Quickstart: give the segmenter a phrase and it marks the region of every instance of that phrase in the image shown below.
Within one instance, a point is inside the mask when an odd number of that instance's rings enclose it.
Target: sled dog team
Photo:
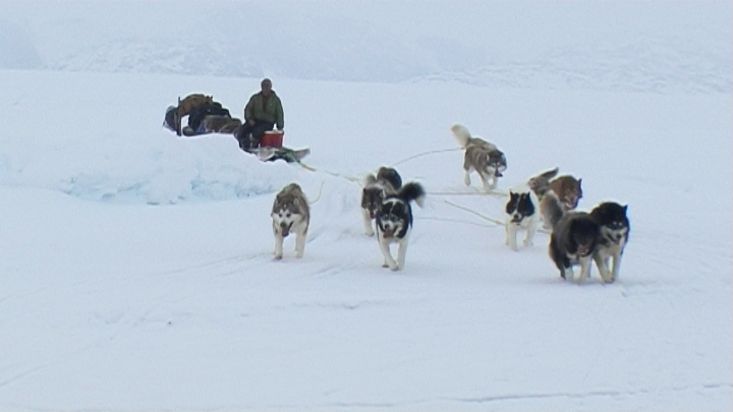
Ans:
[[[517,235],[520,230],[526,231],[523,246],[531,246],[539,224],[550,231],[549,255],[559,270],[562,279],[574,280],[573,266],[580,265],[579,283],[585,281],[590,275],[592,260],[596,263],[601,279],[608,284],[618,279],[622,255],[629,236],[630,224],[626,213],[628,208],[615,202],[603,202],[589,212],[575,211],[582,196],[582,180],[569,175],[557,176],[560,168],[554,168],[531,178],[525,183],[510,189],[505,211],[506,246],[518,251]],[[398,172],[394,168],[382,167],[377,172],[366,177],[362,192],[361,205],[365,235],[376,236],[384,260],[383,267],[396,271],[404,268],[407,248],[413,224],[411,204],[414,200],[422,208],[426,192],[419,183],[411,182],[404,184]],[[283,259],[283,239],[294,231],[296,257],[303,257],[310,216],[308,200],[298,184],[292,183],[282,189],[276,196],[271,213],[275,243],[275,259]],[[493,144],[473,135],[463,125],[454,125],[451,129],[460,146],[464,149],[464,184],[471,185],[471,172],[477,172],[486,193],[494,189],[507,166],[505,155]],[[393,243],[397,243],[397,258],[393,257],[390,248]]]

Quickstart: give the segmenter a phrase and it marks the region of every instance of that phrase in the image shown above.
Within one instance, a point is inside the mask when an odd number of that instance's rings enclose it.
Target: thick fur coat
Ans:
[[[584,282],[590,275],[592,260],[599,234],[599,227],[589,214],[584,212],[568,212],[561,217],[554,227],[550,238],[549,253],[551,258],[559,270],[561,277],[567,280],[573,280],[574,276],[572,267],[580,264],[581,272],[577,282]]]
[[[412,182],[405,185],[395,194],[387,195],[380,206],[376,215],[377,240],[384,258],[383,267],[387,267],[394,271],[403,269],[405,265],[406,253],[413,224],[413,216],[410,204],[413,200],[422,207],[425,195],[425,191],[420,184]],[[398,243],[397,260],[392,256],[390,249],[391,243]]]
[[[276,259],[282,259],[283,255],[283,246],[284,238],[288,236],[291,232],[295,232],[296,238],[295,247],[296,257],[301,258],[304,254],[305,243],[310,221],[310,211],[308,201],[305,195],[299,185],[295,183],[291,183],[283,188],[277,195],[274,201],[271,213],[273,231],[275,238],[275,249],[274,254]]]
[[[498,179],[507,168],[506,156],[497,147],[497,146],[478,137],[473,137],[465,126],[457,124],[451,127],[451,131],[461,147],[464,149],[464,183],[469,187],[471,183],[470,174],[475,171],[479,176],[482,182],[484,191],[488,192],[496,188]]]
[[[593,256],[601,276],[604,282],[609,283],[614,282],[619,276],[621,262],[624,250],[629,238],[630,226],[630,222],[627,215],[628,206],[622,206],[615,202],[604,202],[594,208],[591,212],[591,217],[599,227],[600,231],[598,241]],[[609,260],[613,263],[612,268],[609,268]]]

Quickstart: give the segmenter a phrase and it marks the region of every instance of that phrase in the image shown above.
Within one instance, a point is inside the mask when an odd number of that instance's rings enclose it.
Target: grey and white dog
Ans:
[[[274,201],[271,214],[272,220],[273,230],[275,238],[275,259],[282,259],[283,255],[283,240],[293,231],[296,235],[295,251],[298,258],[303,257],[306,238],[309,226],[310,218],[309,204],[307,199],[300,186],[295,183],[291,183],[283,188],[277,195]]]
[[[504,153],[499,150],[497,146],[478,137],[473,137],[465,126],[458,124],[454,124],[451,129],[460,146],[464,149],[464,162],[463,166],[465,173],[464,182],[468,187],[471,184],[470,173],[474,171],[477,172],[483,184],[484,191],[488,192],[497,187],[498,179],[507,168],[507,162]]]
[[[376,175],[370,174],[366,177],[362,193],[361,206],[365,233],[369,236],[373,236],[375,234],[373,226],[373,222],[376,217],[377,212],[386,196],[394,194],[402,187],[402,180],[400,175],[394,168],[384,167],[380,167]]]
[[[630,227],[630,223],[627,214],[628,206],[622,206],[615,202],[603,202],[594,208],[591,212],[591,218],[598,224],[600,231],[598,241],[593,256],[603,281],[607,283],[611,283],[618,279],[622,256],[629,237]],[[612,271],[609,267],[609,260],[612,260],[613,264]]]

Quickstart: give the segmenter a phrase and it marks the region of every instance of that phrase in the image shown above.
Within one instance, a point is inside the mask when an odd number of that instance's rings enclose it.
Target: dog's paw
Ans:
[[[274,260],[282,260],[283,256],[282,254],[275,254],[274,256]]]
[[[533,241],[524,240],[523,244],[524,244],[525,247],[529,247],[533,246]]]
[[[397,265],[393,265],[395,266],[390,266],[390,270],[393,271],[399,271],[401,268]]]
[[[368,230],[370,231],[365,231],[365,235],[370,236],[368,237],[373,237],[375,234],[376,233],[372,230]]]
[[[296,258],[300,259],[304,257],[302,256],[304,256],[302,252],[297,252],[296,254]]]

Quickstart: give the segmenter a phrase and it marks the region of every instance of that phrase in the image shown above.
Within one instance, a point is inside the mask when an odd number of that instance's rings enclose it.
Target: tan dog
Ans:
[[[550,181],[549,185],[549,189],[542,198],[540,202],[540,209],[544,224],[544,228],[551,229],[554,225],[564,214],[577,208],[579,201],[583,196],[581,184],[582,180],[569,175],[564,175]]]

